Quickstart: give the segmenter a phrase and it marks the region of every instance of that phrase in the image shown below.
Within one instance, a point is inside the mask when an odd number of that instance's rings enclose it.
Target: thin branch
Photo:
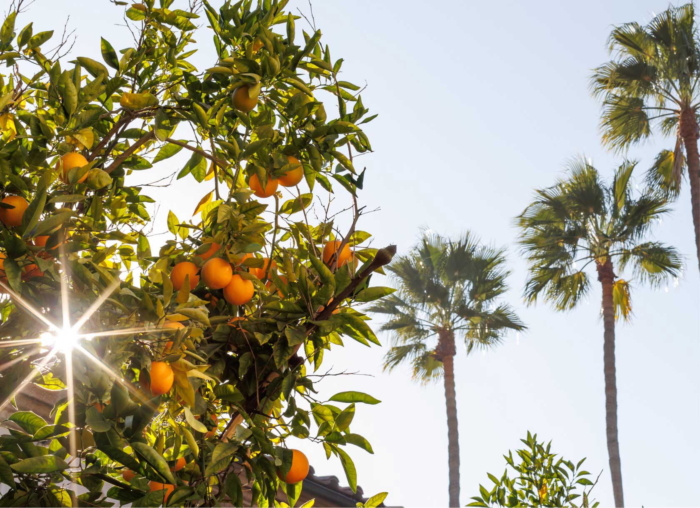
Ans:
[[[143,145],[148,142],[155,138],[155,131],[151,131],[145,135],[137,141],[130,147],[121,154],[113,161],[111,165],[104,169],[108,173],[110,173],[119,167],[124,160],[128,159],[132,155]]]
[[[205,151],[187,144],[187,143],[169,138],[165,139],[168,142],[182,147],[200,155],[209,160],[222,167],[228,167],[228,163],[217,158],[209,154]]]

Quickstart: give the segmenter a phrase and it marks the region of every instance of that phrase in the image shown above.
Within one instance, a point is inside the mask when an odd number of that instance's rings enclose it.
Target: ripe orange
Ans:
[[[202,278],[206,286],[212,289],[219,289],[223,288],[229,284],[233,274],[233,270],[229,262],[221,258],[212,258],[203,265],[202,272]]]
[[[292,450],[293,455],[291,467],[286,475],[283,475],[279,469],[277,472],[278,477],[284,482],[290,484],[294,484],[305,479],[308,475],[309,471],[309,462],[305,454],[297,450]]]
[[[106,405],[99,402],[95,402],[93,405],[94,408],[100,413],[102,413],[104,410],[105,406]]]
[[[228,303],[235,305],[243,305],[249,302],[252,298],[254,294],[254,285],[252,281],[244,279],[239,274],[234,274],[231,279],[228,285],[223,289],[224,297]]]
[[[263,258],[263,266],[259,268],[250,267],[248,272],[256,277],[261,280],[264,278],[269,271],[277,268],[277,263],[273,260],[270,266],[270,258]]]
[[[41,235],[43,236],[39,236],[35,237],[32,243],[35,246],[45,247],[50,236],[48,235]]]
[[[133,471],[128,469],[124,469],[122,473],[122,476],[125,481],[130,482],[136,475],[137,474]]]
[[[199,281],[198,268],[193,262],[180,262],[175,265],[172,270],[170,276],[173,287],[178,292],[184,284],[185,277],[189,275],[190,289],[193,289],[198,285]]]
[[[339,240],[328,242],[324,247],[322,256],[325,263],[330,265],[342,242]],[[340,267],[346,264],[352,257],[352,252],[347,244],[346,244],[337,256],[337,266]]]
[[[247,85],[242,85],[234,90],[232,98],[233,107],[238,110],[247,113],[251,111],[256,107],[257,103],[257,99],[250,99],[248,92],[250,87]]]
[[[21,225],[23,216],[29,205],[26,199],[20,196],[6,196],[1,202],[12,206],[15,208],[0,208],[0,221],[8,227],[15,227]]]
[[[284,174],[284,175],[278,178],[280,184],[285,187],[293,187],[299,184],[302,180],[304,176],[303,168],[300,162],[296,157],[292,156],[287,156],[288,164],[299,164],[296,168],[292,169]]]
[[[22,278],[25,280],[35,277],[39,277],[43,276],[43,273],[36,264],[32,263],[22,267],[23,274],[22,272]]]
[[[150,391],[154,396],[165,394],[171,390],[174,380],[174,373],[170,365],[164,362],[152,362],[150,372],[149,370],[150,378]]]
[[[166,484],[153,481],[149,481],[149,488],[150,492],[161,491],[166,491],[163,493],[164,497],[164,501],[163,505],[167,503],[169,497],[175,489],[175,486],[171,484]]]
[[[206,261],[214,255],[221,247],[221,245],[217,243],[212,240],[204,241],[204,245],[209,245],[209,249],[204,253],[199,255],[199,257]]]
[[[263,198],[266,198],[274,195],[278,187],[279,180],[270,178],[268,178],[267,183],[264,190],[257,174],[253,174],[249,180],[249,186],[256,196]]]
[[[181,470],[185,467],[186,463],[186,461],[184,457],[179,457],[176,462],[174,466],[169,469],[173,472],[177,472]]]
[[[63,165],[61,179],[66,183],[68,183],[68,173],[71,169],[84,166],[88,164],[87,159],[81,154],[77,152],[69,152],[61,157],[62,167]],[[86,172],[78,181],[77,183],[84,183],[87,179],[88,175]],[[57,170],[60,166],[60,162],[57,168]]]

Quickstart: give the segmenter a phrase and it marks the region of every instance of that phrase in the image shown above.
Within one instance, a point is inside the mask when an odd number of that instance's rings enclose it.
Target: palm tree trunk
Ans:
[[[700,267],[700,154],[698,150],[698,139],[700,136],[700,130],[693,110],[688,108],[681,113],[680,130],[680,134],[683,140],[686,153],[691,199],[691,209],[693,216],[693,221],[695,236],[696,249],[699,265]]]
[[[456,350],[454,336],[452,332],[445,331],[440,333],[440,338],[436,352],[443,363],[448,433],[448,443],[449,507],[459,507],[460,483],[460,466],[457,411],[456,402],[456,393],[454,371],[454,357]]]
[[[604,367],[605,389],[606,419],[606,434],[615,505],[619,508],[624,507],[624,501],[618,433],[617,414],[617,398],[615,352],[615,321],[613,295],[614,272],[610,259],[603,265],[598,265],[598,278],[602,285],[602,295],[604,330]]]

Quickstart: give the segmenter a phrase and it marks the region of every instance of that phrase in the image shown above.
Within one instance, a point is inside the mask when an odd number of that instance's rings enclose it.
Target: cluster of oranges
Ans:
[[[199,284],[200,278],[206,287],[212,290],[222,290],[225,300],[232,305],[244,305],[253,299],[255,291],[255,286],[252,280],[241,276],[243,265],[246,259],[254,258],[253,254],[244,254],[234,265],[222,258],[212,256],[221,249],[221,245],[211,240],[204,243],[210,247],[200,256],[205,262],[201,269],[194,263],[190,261],[178,262],[173,268],[170,275],[170,279],[175,290],[179,291],[187,280],[191,290]],[[348,263],[353,257],[350,247],[346,244],[341,247],[342,241],[336,240],[328,242],[324,246],[322,256],[324,263],[331,265],[335,263],[339,268]],[[277,262],[264,257],[262,267],[249,267],[248,273],[261,281],[267,278],[269,271],[277,269]],[[286,283],[286,278],[280,275],[280,280]],[[266,285],[270,288],[270,280]]]

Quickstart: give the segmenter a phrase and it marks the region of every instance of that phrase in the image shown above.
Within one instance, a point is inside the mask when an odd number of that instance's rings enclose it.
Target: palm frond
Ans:
[[[639,280],[652,286],[657,287],[668,281],[669,278],[680,276],[683,264],[681,256],[676,249],[658,242],[645,242],[624,250],[620,257],[620,264],[622,268],[631,266],[635,275]]]
[[[682,180],[686,166],[685,158],[681,148],[680,138],[678,138],[675,151],[662,150],[656,158],[653,164],[646,174],[647,185],[655,189],[659,189],[664,197],[668,199],[676,199],[680,193]]]
[[[615,316],[616,320],[621,318],[628,322],[631,318],[632,314],[632,308],[631,293],[629,283],[623,279],[619,279],[613,283],[613,301]]]

